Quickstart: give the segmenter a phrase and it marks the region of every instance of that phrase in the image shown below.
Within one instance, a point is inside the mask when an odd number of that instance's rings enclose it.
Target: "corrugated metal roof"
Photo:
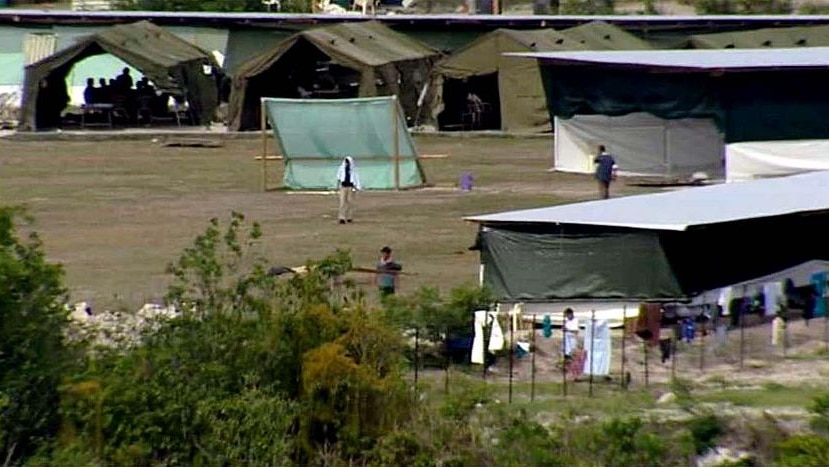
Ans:
[[[808,48],[756,49],[697,50],[643,51],[588,51],[516,53],[509,55],[537,59],[545,63],[562,66],[590,66],[608,68],[645,69],[663,72],[677,71],[684,72],[709,72],[713,70],[742,71],[752,71],[764,69],[818,69],[829,68],[829,46]]]
[[[465,219],[483,224],[521,223],[526,224],[574,224],[654,230],[684,231],[690,227],[801,213],[829,210],[829,170],[794,176],[684,189],[679,191],[632,196],[534,209],[513,211],[470,217]]]
[[[25,65],[29,65],[45,58],[51,55],[56,51],[57,43],[57,36],[52,33],[27,33],[24,39],[23,46],[23,52],[25,61]]]

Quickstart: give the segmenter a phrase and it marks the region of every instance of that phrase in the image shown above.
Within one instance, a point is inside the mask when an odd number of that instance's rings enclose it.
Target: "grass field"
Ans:
[[[444,137],[418,137],[416,142],[422,154],[448,154],[450,158],[424,161],[425,171],[434,187],[413,191],[360,193],[355,223],[344,227],[336,224],[336,196],[279,191],[261,192],[259,188],[259,164],[252,159],[261,146],[257,140],[227,140],[222,148],[167,148],[151,142],[149,135],[145,141],[0,141],[0,198],[3,204],[24,204],[35,217],[51,260],[64,264],[73,300],[89,300],[98,308],[122,305],[133,308],[146,302],[160,300],[166,289],[165,267],[206,225],[211,217],[227,218],[232,209],[263,223],[265,251],[274,264],[291,266],[321,257],[337,248],[350,249],[359,265],[371,266],[380,247],[389,244],[407,271],[417,273],[402,284],[404,293],[426,283],[446,288],[477,281],[477,254],[466,250],[473,241],[476,227],[461,220],[464,215],[531,207],[594,197],[594,184],[590,176],[548,173],[552,141],[546,138]],[[475,176],[475,190],[464,194],[454,187],[461,172],[470,170]],[[271,180],[281,180],[281,163],[272,163]]]

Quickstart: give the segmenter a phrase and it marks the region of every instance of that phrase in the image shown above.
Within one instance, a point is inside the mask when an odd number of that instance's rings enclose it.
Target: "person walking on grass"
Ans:
[[[594,158],[595,170],[595,176],[598,182],[599,190],[599,195],[601,199],[607,199],[611,196],[609,191],[611,183],[616,177],[617,166],[615,160],[607,151],[605,145],[598,145],[598,155]]]
[[[337,184],[339,191],[339,207],[338,218],[339,224],[351,223],[353,220],[354,197],[356,192],[361,189],[361,185],[354,161],[351,156],[346,156],[342,161],[337,174]]]
[[[378,288],[381,299],[395,294],[399,281],[399,272],[403,269],[392,257],[392,251],[390,247],[385,246],[380,250],[381,256],[376,266],[375,284]]]

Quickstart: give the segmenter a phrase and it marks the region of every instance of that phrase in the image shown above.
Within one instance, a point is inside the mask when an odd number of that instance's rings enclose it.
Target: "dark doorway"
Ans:
[[[358,97],[361,76],[358,71],[344,67],[332,62],[331,58],[305,39],[300,39],[270,68],[249,81],[245,104],[246,108],[255,109],[255,113],[243,118],[243,128],[259,128],[260,97],[291,98],[337,99]]]
[[[500,103],[498,85],[498,73],[484,75],[462,79],[445,79],[443,86],[444,111],[438,116],[438,123],[440,130],[451,131],[501,130]]]

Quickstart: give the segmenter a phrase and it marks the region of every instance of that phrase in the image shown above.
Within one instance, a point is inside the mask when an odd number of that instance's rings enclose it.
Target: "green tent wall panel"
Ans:
[[[267,116],[281,153],[285,160],[284,186],[293,189],[309,190],[336,189],[336,173],[344,156],[353,156],[363,189],[382,190],[423,186],[425,182],[414,144],[406,128],[405,121],[396,97],[386,97],[355,99],[263,99]],[[395,160],[395,150],[399,156]],[[399,169],[394,167],[399,161]]]

